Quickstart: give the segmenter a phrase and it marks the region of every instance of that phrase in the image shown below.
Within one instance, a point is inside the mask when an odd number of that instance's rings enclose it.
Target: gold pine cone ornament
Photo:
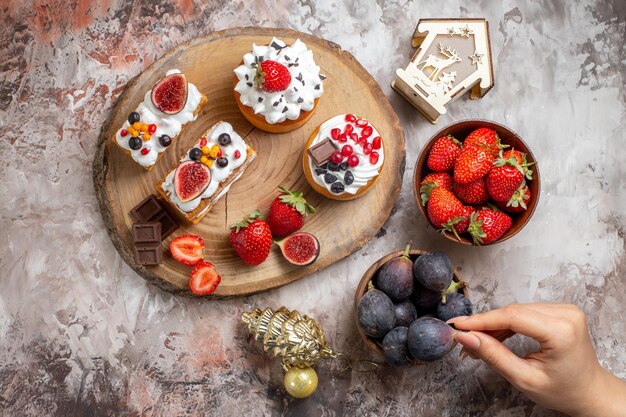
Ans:
[[[265,351],[269,352],[280,359],[283,368],[286,372],[284,379],[284,386],[288,393],[296,398],[304,398],[309,396],[316,390],[318,383],[317,375],[313,367],[320,358],[333,358],[338,355],[326,343],[326,338],[323,330],[316,320],[295,310],[291,311],[284,306],[275,311],[271,308],[243,312],[241,318],[256,341],[261,342]]]

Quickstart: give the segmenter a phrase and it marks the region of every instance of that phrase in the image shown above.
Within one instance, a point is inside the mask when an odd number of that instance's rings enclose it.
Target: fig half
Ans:
[[[182,111],[187,101],[188,90],[188,86],[186,78],[183,74],[178,73],[169,75],[160,80],[152,89],[151,98],[153,103],[156,108],[166,114],[174,115]]]
[[[302,232],[298,232],[278,242],[276,242],[280,248],[283,255],[288,262],[298,266],[305,266],[314,263],[318,258],[320,251],[320,244],[317,238],[310,233]]]
[[[178,197],[182,202],[186,202],[198,197],[204,192],[209,185],[211,180],[211,173],[209,168],[203,164],[195,161],[185,161],[179,165],[175,172],[174,181],[175,191]]]

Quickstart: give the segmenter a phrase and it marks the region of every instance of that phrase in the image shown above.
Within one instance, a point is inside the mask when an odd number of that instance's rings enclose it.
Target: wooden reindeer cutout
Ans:
[[[487,20],[483,19],[421,19],[415,30],[412,43],[417,50],[406,68],[396,70],[396,77],[391,86],[409,101],[433,123],[437,122],[440,115],[446,113],[446,106],[463,94],[470,90],[472,99],[481,98],[493,85],[493,73]]]

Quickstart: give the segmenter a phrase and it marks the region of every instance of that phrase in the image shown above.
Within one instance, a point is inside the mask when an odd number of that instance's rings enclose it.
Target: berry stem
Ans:
[[[442,303],[446,305],[446,300],[447,294],[456,293],[460,289],[464,288],[466,284],[463,282],[457,282],[453,280],[448,287],[442,294]]]
[[[409,258],[409,254],[412,243],[412,241],[409,241],[407,244],[403,253],[402,256],[403,257],[408,259]]]

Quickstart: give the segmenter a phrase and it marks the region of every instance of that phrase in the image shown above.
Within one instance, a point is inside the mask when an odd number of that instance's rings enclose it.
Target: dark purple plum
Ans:
[[[413,304],[409,301],[405,301],[395,305],[396,326],[404,326],[408,327],[412,322],[418,318],[417,310]]]
[[[421,317],[412,323],[409,328],[407,336],[407,345],[410,356],[415,359],[426,362],[433,361],[442,357],[446,354],[451,351],[455,344],[453,339],[454,329],[444,322],[436,318],[428,317]]]
[[[410,245],[407,245],[404,252],[401,256],[387,261],[378,271],[374,281],[374,286],[386,294],[395,302],[406,300],[412,294],[414,286],[413,273],[413,263],[409,257]]]
[[[445,304],[443,300],[438,304],[437,315],[441,320],[446,321],[458,316],[468,316],[472,314],[472,302],[462,294],[458,293],[451,293],[446,295]]]
[[[422,255],[416,260],[413,266],[413,272],[416,280],[429,290],[442,293],[446,290],[453,280],[453,271],[451,262],[447,255],[442,252],[433,252],[433,253]]]
[[[410,364],[410,360],[407,349],[407,341],[408,327],[402,326],[397,326],[385,335],[382,344],[382,346],[385,358],[390,364],[396,367],[402,367]]]
[[[427,289],[418,282],[416,282],[413,293],[411,299],[417,310],[422,314],[429,312],[435,312],[440,301],[442,297],[440,293]]]
[[[394,305],[390,298],[384,293],[378,290],[374,289],[367,292],[360,300],[357,307],[357,316],[359,326],[363,332],[369,336],[376,338],[383,338],[389,331],[395,327],[395,312]]]

